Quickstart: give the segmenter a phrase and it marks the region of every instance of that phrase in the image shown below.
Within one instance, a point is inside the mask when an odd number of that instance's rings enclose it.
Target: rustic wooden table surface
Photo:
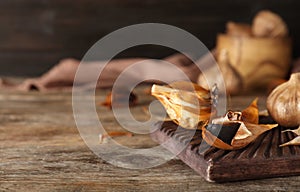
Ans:
[[[7,92],[0,92],[0,191],[126,191],[256,191],[300,191],[300,177],[288,177],[218,184],[207,182],[186,165],[176,158],[164,164],[154,168],[138,170],[120,168],[107,163],[99,158],[90,151],[81,138],[75,124],[72,111],[71,93],[43,93],[33,92],[27,93]],[[118,142],[134,148],[143,148],[151,147],[156,145],[148,135],[138,135],[131,137],[124,136],[115,138]],[[107,123],[106,130],[111,131],[123,130],[116,122],[111,111],[104,107],[98,107],[99,118]],[[140,89],[138,93],[140,104],[132,109],[132,113],[139,119],[148,119],[143,107],[147,105],[152,98],[148,96]],[[254,97],[234,97],[230,99],[230,105],[242,108],[248,105]],[[103,101],[107,91],[98,91],[96,98],[97,102]],[[264,97],[260,101],[260,109],[264,108]]]

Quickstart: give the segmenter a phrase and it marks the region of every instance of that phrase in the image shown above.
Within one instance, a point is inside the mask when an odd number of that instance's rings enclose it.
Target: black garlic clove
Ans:
[[[241,124],[240,123],[232,122],[233,123],[215,124],[211,124],[207,125],[206,130],[210,132],[210,133],[229,145],[231,145],[232,140],[236,134]]]

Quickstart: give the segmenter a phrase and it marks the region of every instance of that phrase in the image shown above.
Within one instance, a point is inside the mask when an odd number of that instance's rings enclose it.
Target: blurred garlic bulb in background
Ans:
[[[248,37],[252,35],[252,32],[251,25],[243,23],[238,23],[230,21],[228,23],[227,21],[226,28],[226,33],[229,35],[242,37],[245,36],[243,37]]]
[[[280,16],[270,11],[264,10],[258,13],[255,17],[253,21],[252,28],[252,32],[254,36],[261,37],[284,37],[288,36],[288,29],[285,23]]]

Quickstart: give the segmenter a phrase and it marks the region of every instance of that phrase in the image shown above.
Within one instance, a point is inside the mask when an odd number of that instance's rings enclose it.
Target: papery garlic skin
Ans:
[[[163,86],[154,84],[151,89],[151,94],[157,98],[161,102],[170,118],[177,124],[184,128],[189,129],[201,129],[202,126],[206,125],[211,117],[215,115],[216,112],[214,106],[214,98],[211,97],[211,92],[203,88],[196,84],[189,82],[174,82],[170,84],[165,86]]]
[[[295,127],[300,125],[300,73],[295,73],[293,74],[292,74],[289,81],[280,85],[272,91],[267,100],[267,108],[272,118],[282,126],[287,127]]]

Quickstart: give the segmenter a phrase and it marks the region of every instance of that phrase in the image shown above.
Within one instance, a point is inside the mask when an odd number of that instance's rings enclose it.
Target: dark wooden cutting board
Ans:
[[[154,140],[162,145],[170,151],[178,156],[182,161],[188,165],[208,181],[213,182],[223,182],[267,178],[285,176],[300,175],[300,146],[279,147],[279,145],[288,141],[296,136],[292,133],[280,133],[285,128],[278,127],[263,134],[256,140],[243,149],[230,151],[218,149],[210,146],[202,139],[200,129],[195,132],[179,127],[174,123],[170,121],[166,121],[164,122],[157,122],[155,125],[155,130],[151,135]],[[183,146],[187,144],[183,151],[178,154],[179,145]],[[191,134],[193,134],[191,139]]]

